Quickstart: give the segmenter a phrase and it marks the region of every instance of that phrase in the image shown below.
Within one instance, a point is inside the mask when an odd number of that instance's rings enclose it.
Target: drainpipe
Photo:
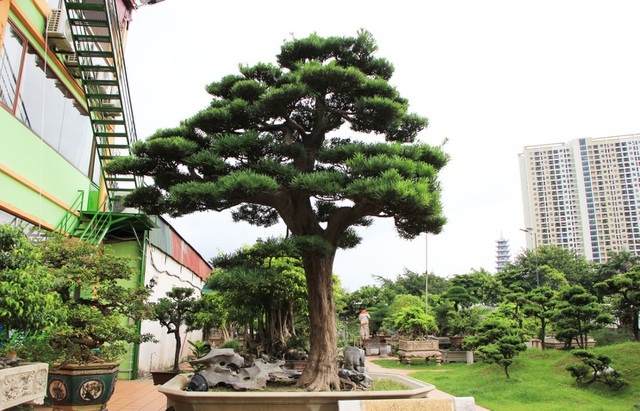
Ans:
[[[140,269],[139,282],[138,287],[145,287],[146,259],[146,254],[149,235],[148,237],[149,230],[145,230],[143,238],[142,251],[142,255]],[[140,344],[134,344],[133,350],[132,363],[132,371],[131,378],[134,380],[139,378],[139,366],[140,348]],[[141,334],[141,325],[142,321],[139,319],[136,323],[136,330],[138,334]]]

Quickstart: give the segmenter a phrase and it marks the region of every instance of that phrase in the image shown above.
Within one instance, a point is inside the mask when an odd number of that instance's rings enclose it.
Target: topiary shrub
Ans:
[[[576,384],[584,386],[589,385],[595,382],[599,382],[613,389],[618,389],[628,385],[628,382],[622,379],[619,372],[610,367],[611,359],[604,355],[595,354],[586,350],[576,350],[572,354],[581,360],[583,364],[571,365],[567,366],[566,368],[576,380]]]

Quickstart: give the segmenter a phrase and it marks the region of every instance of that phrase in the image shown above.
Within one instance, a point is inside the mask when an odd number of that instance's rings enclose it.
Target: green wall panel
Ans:
[[[8,112],[0,107],[0,127],[2,131],[0,135],[0,164],[9,169],[21,178],[36,186],[40,186],[46,192],[65,204],[70,205],[74,202],[78,195],[78,190],[85,190],[85,208],[88,200],[90,191],[95,191],[95,187],[90,180],[58,154],[38,137]],[[34,191],[0,172],[0,199],[30,214],[39,216],[48,223],[55,225],[59,222],[66,210],[51,202]]]

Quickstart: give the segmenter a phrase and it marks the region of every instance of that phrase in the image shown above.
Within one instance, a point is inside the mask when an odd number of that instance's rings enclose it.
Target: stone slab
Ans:
[[[450,398],[432,398],[376,400],[353,400],[339,401],[338,406],[339,411],[421,411],[425,410],[434,411],[472,411],[476,410],[474,397],[452,397]]]

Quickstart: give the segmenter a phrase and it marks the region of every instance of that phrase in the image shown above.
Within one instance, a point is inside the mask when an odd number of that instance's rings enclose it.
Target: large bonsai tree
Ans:
[[[239,67],[240,74],[226,76],[205,88],[213,97],[210,105],[172,129],[160,130],[133,148],[133,157],[117,158],[107,168],[107,172],[153,177],[154,184],[138,189],[126,198],[127,205],[140,207],[149,213],[179,216],[198,211],[232,209],[233,220],[269,227],[282,218],[301,252],[309,293],[310,331],[311,348],[309,363],[298,383],[310,390],[339,389],[336,358],[337,344],[335,310],[332,283],[332,269],[337,248],[356,246],[359,240],[352,227],[370,225],[371,217],[392,218],[400,237],[410,240],[425,232],[439,233],[445,222],[442,212],[438,172],[447,162],[448,156],[438,147],[414,143],[418,133],[426,127],[428,119],[408,112],[408,103],[389,82],[394,69],[388,60],[374,56],[377,45],[368,32],[362,31],[355,37],[320,37],[316,35],[284,42],[276,65],[267,63]],[[364,139],[340,138],[347,126]]]

